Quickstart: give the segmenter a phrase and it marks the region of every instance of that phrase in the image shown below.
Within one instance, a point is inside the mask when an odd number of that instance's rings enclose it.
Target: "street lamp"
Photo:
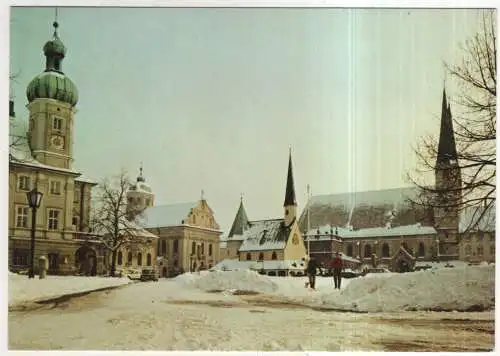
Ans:
[[[35,187],[30,191],[26,193],[29,206],[32,210],[31,238],[30,262],[30,267],[28,275],[29,278],[34,278],[34,261],[35,239],[36,217],[36,212],[40,205],[43,193],[39,192]]]

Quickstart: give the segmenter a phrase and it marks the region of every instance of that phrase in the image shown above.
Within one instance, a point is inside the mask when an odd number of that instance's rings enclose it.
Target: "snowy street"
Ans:
[[[246,273],[235,274],[231,280],[231,273],[223,272],[228,279],[224,281],[212,272],[202,276],[185,274],[172,280],[130,284],[117,289],[94,293],[55,304],[39,305],[35,308],[22,311],[14,308],[9,312],[9,349],[132,350],[252,350],[273,351],[296,350],[321,351],[363,350],[396,351],[484,351],[494,349],[494,311],[468,312],[395,311],[363,313],[343,312],[325,310],[325,300],[342,299],[360,282],[346,280],[342,291],[333,291],[330,278],[319,278],[317,292],[305,289],[301,278],[272,278]],[[389,285],[389,279],[400,278],[400,275],[371,278],[361,282],[371,289],[375,282],[381,285]],[[251,285],[254,291],[241,289],[236,283]],[[476,277],[475,289],[482,281]],[[487,276],[485,269],[479,271]],[[457,276],[465,273],[456,271]],[[373,298],[381,299],[381,295]]]

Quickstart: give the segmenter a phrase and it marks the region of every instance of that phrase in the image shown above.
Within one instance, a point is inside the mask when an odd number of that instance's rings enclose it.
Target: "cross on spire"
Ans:
[[[54,35],[52,35],[56,38],[58,37],[57,30],[59,25],[58,22],[58,9],[56,6],[55,11],[55,19],[53,23],[54,31]]]

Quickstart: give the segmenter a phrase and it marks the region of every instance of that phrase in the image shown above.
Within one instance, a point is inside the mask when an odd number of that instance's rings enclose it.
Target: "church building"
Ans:
[[[242,199],[225,243],[226,260],[220,263],[228,266],[235,266],[239,265],[255,269],[270,275],[285,275],[294,270],[303,270],[303,260],[306,256],[306,251],[297,220],[297,204],[294,185],[291,151],[289,157],[287,179],[283,209],[284,214],[282,218],[252,221],[248,220]]]
[[[458,207],[452,207],[460,201],[461,175],[453,129],[453,123],[450,105],[443,89],[440,132],[435,169],[435,183],[436,199],[447,202],[452,206],[446,210],[441,208],[425,208],[413,203],[422,199],[422,193],[417,187],[409,187],[374,191],[312,196],[299,220],[301,229],[305,233],[311,252],[321,250],[320,246],[326,246],[324,241],[337,241],[332,250],[323,252],[330,255],[338,251],[348,258],[358,259],[360,265],[380,265],[396,271],[430,261],[446,261],[463,259],[467,251],[472,254],[471,244],[460,243],[464,239],[470,241],[472,232],[463,233],[464,212],[459,212]],[[488,251],[494,251],[494,246],[490,248],[490,239],[486,238]]]
[[[26,91],[29,114],[28,122],[15,116],[13,100],[9,102],[10,131],[9,136],[9,198],[8,202],[9,270],[26,270],[30,263],[31,210],[28,204],[26,193],[35,188],[43,194],[40,206],[37,210],[35,228],[35,273],[38,267],[38,258],[43,255],[48,258],[49,274],[69,274],[78,273],[95,275],[102,272],[105,252],[100,242],[94,238],[89,228],[91,189],[97,184],[73,168],[73,153],[75,116],[78,99],[77,87],[63,71],[62,64],[66,54],[66,47],[58,36],[58,22],[53,22],[54,30],[53,38],[44,44],[43,51],[46,58],[45,70],[31,80]]]

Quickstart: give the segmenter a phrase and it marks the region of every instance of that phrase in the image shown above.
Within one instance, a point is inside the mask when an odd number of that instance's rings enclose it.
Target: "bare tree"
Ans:
[[[458,174],[452,174],[453,167],[440,165],[438,156],[439,148],[437,138],[432,136],[423,137],[416,150],[419,166],[413,177],[408,175],[409,180],[420,189],[421,194],[413,203],[454,213],[468,211],[465,230],[476,229],[494,212],[496,196],[496,33],[496,10],[485,10],[482,14],[481,25],[477,33],[462,46],[463,58],[459,64],[445,64],[447,70],[459,87],[459,95],[452,100],[459,106],[460,113],[455,113],[450,121],[456,144],[455,162]],[[422,182],[422,176],[430,171],[445,177],[446,182],[431,187]],[[448,112],[451,119],[451,113],[448,105]]]
[[[98,234],[99,238],[111,253],[111,275],[115,277],[118,249],[124,245],[139,245],[152,242],[144,237],[144,230],[137,224],[133,221],[129,220],[127,209],[127,191],[132,185],[126,173],[123,170],[119,175],[109,178],[105,178],[98,187],[94,201],[91,221],[94,232]],[[142,214],[138,211],[137,218]]]

